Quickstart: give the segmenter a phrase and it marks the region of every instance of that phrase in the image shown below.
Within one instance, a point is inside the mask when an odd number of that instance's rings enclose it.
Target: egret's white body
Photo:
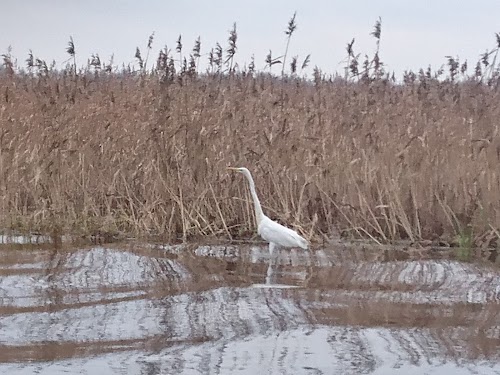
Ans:
[[[298,247],[308,250],[308,241],[293,230],[282,225],[272,220],[263,213],[262,208],[255,189],[255,184],[250,172],[247,168],[228,168],[237,171],[243,174],[248,180],[255,210],[255,215],[258,228],[258,234],[269,243],[269,249],[272,255],[274,249],[278,246],[285,247]]]

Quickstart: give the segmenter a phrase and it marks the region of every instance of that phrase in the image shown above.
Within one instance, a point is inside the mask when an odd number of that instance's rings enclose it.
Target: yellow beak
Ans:
[[[240,171],[239,170],[238,168],[231,167],[227,167],[228,170]]]

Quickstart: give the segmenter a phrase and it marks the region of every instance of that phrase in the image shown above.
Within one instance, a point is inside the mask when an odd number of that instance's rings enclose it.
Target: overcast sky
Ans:
[[[136,46],[144,50],[149,35],[155,31],[153,47],[154,57],[165,44],[174,49],[178,35],[182,34],[185,49],[191,49],[197,36],[201,36],[202,53],[206,53],[219,41],[223,46],[227,46],[228,30],[237,22],[238,42],[237,62],[241,65],[249,62],[251,56],[255,55],[257,67],[264,68],[266,55],[270,49],[276,57],[285,49],[285,29],[292,14],[297,11],[297,28],[290,45],[290,56],[298,55],[300,59],[311,53],[311,65],[317,65],[325,72],[342,71],[346,43],[355,38],[354,52],[372,55],[376,44],[370,33],[378,17],[382,17],[381,57],[389,69],[399,74],[406,69],[418,70],[429,65],[437,68],[446,61],[445,55],[459,56],[461,60],[468,59],[471,65],[476,62],[480,54],[496,46],[494,32],[500,32],[500,0],[482,0],[458,2],[454,0],[418,1],[392,0],[325,1],[271,0],[238,1],[140,0],[20,0],[16,1],[0,0],[0,51],[3,55],[11,45],[13,54],[23,65],[30,48],[35,56],[49,61],[56,60],[60,67],[68,57],[65,51],[70,35],[74,38],[78,63],[84,65],[91,53],[98,53],[106,62],[113,53],[116,63],[133,63]]]

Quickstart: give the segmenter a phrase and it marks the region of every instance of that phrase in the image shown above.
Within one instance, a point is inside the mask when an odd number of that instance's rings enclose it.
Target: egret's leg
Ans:
[[[275,251],[276,247],[275,243],[271,242],[269,244],[269,252],[272,259],[275,255]]]

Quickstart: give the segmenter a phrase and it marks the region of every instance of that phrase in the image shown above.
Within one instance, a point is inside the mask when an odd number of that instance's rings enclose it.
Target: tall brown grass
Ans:
[[[313,82],[291,75],[275,76],[237,68],[233,61],[235,47],[226,61],[230,68],[224,75],[224,60],[220,44],[210,55],[210,65],[206,74],[198,74],[199,48],[193,66],[186,57],[177,62],[167,48],[161,52],[153,69],[134,72],[126,68],[117,72],[94,56],[86,69],[76,70],[75,47],[71,39],[73,64],[60,72],[32,58],[27,70],[3,69],[0,74],[0,190],[0,227],[24,231],[54,231],[86,235],[97,231],[164,236],[171,240],[201,236],[242,237],[254,232],[253,212],[245,181],[226,172],[225,166],[246,166],[252,171],[266,212],[312,238],[324,238],[336,233],[352,238],[369,238],[379,242],[431,239],[449,241],[471,236],[477,244],[496,246],[500,225],[500,97],[498,71],[476,69],[471,76],[450,63],[450,76],[440,72],[406,73],[402,83],[395,83],[384,70],[380,58],[365,62],[360,70],[350,42],[345,77],[327,77],[316,67]],[[236,44],[236,25],[231,32]],[[179,38],[177,55],[183,50]]]

